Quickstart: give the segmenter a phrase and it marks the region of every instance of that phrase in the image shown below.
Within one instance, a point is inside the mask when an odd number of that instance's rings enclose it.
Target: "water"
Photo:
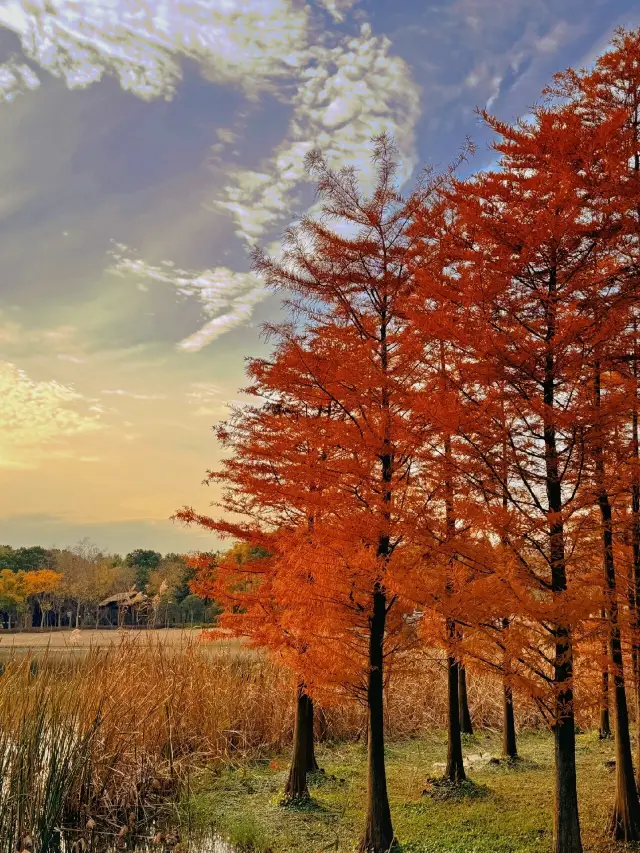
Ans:
[[[130,853],[158,853],[158,851],[166,849],[163,844],[153,844],[149,836],[139,840],[131,839],[126,848],[118,847],[114,841],[105,839],[101,844],[98,834],[95,838],[93,847],[88,847],[96,853],[120,853],[124,848]],[[192,853],[239,853],[235,848],[216,833],[206,837],[182,841],[181,849]],[[69,833],[68,837],[61,840],[60,853],[74,853],[73,848],[74,842],[81,837],[83,833]]]
[[[194,847],[194,853],[235,853],[234,848],[227,842],[219,836],[213,836],[201,844],[201,847]]]

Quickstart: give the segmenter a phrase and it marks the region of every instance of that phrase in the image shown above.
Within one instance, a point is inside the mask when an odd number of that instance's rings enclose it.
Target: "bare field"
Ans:
[[[195,642],[201,642],[202,628],[187,629],[127,630],[78,630],[43,632],[0,633],[0,655],[15,652],[42,651],[58,653],[68,653],[81,652],[93,648],[106,648],[120,645],[124,640],[143,647],[160,646],[179,649]],[[221,631],[215,642],[208,639],[203,644],[213,652],[238,652],[242,646],[241,641],[228,635]]]

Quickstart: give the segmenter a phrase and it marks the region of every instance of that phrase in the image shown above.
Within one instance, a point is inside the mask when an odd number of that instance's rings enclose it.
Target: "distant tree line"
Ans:
[[[19,629],[64,627],[73,628],[124,626],[168,627],[182,625],[211,624],[216,621],[219,609],[215,602],[204,600],[190,592],[189,583],[195,573],[186,556],[175,553],[162,554],[153,550],[136,549],[124,556],[107,553],[86,538],[73,546],[62,549],[47,549],[40,546],[22,547],[0,546],[0,628]]]

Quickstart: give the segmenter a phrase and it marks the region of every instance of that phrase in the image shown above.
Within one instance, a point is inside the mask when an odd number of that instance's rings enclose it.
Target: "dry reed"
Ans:
[[[292,735],[293,695],[291,677],[263,656],[250,652],[212,653],[211,645],[188,642],[181,646],[140,643],[126,636],[120,645],[90,649],[76,661],[49,655],[13,659],[0,678],[0,776],[3,780],[0,796],[0,853],[14,849],[19,833],[32,832],[38,839],[35,850],[46,853],[53,830],[62,821],[85,821],[91,814],[116,826],[133,813],[136,821],[176,793],[191,770],[204,767],[213,768],[273,756],[288,745]],[[405,738],[443,727],[446,721],[446,677],[441,663],[436,656],[415,670],[392,678],[387,691],[387,725],[390,738]],[[364,737],[364,711],[356,702],[346,702],[329,707],[318,714],[318,733],[323,739],[340,740]],[[501,718],[501,693],[498,681],[471,671],[469,693],[471,710],[477,725],[499,729]],[[519,702],[516,709],[520,725],[536,725],[538,720],[531,703]]]

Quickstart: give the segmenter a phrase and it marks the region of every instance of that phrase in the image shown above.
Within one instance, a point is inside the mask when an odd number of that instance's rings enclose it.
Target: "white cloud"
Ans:
[[[72,388],[54,381],[35,381],[13,363],[0,362],[0,453],[0,467],[35,467],[36,461],[55,452],[51,447],[80,433],[99,428],[100,424],[95,416],[90,414],[84,397]]]
[[[219,140],[222,144],[232,144],[238,140],[239,134],[229,128],[216,128],[216,135]]]
[[[359,1],[357,0],[320,0],[321,4],[331,15],[335,22],[339,22],[344,21],[345,13],[349,10]]]
[[[179,348],[185,351],[197,351],[235,327],[247,324],[250,320],[255,306],[267,296],[268,292],[252,274],[235,272],[223,266],[198,272],[180,269],[168,260],[155,266],[132,256],[125,245],[117,244],[113,255],[115,263],[111,270],[117,273],[172,285],[179,295],[197,299],[207,320],[202,327],[179,343]]]
[[[566,0],[561,4],[543,0],[452,0],[437,5],[438,26],[429,26],[429,12],[395,31],[394,39],[405,55],[409,55],[424,87],[429,109],[421,128],[427,137],[455,133],[460,142],[465,126],[469,129],[473,109],[482,104],[508,118],[518,114],[524,105],[534,103],[555,69],[564,67],[576,41],[599,27],[594,18],[595,8],[602,3],[581,4],[576,0]]]
[[[228,411],[229,403],[226,399],[226,392],[220,387],[210,383],[195,382],[190,385],[192,390],[186,393],[188,404],[195,407],[193,413],[196,416],[201,416],[214,417],[220,420],[224,418],[228,415]]]
[[[193,382],[190,387],[193,389],[186,395],[190,403],[199,403],[206,400],[216,399],[225,393],[222,388],[212,383],[198,382]]]
[[[539,51],[545,53],[555,53],[561,45],[567,40],[571,33],[571,29],[566,21],[561,20],[535,42],[535,48]]]
[[[493,105],[500,95],[501,87],[503,78],[498,75],[493,78],[492,83],[493,88],[491,94],[487,100],[485,107],[489,111]]]
[[[285,218],[291,209],[297,188],[306,180],[303,163],[306,152],[319,146],[334,168],[353,165],[361,169],[361,177],[365,183],[371,178],[371,137],[385,131],[395,137],[401,157],[401,178],[408,177],[416,163],[415,130],[420,114],[420,91],[403,59],[392,54],[389,38],[373,35],[369,24],[363,24],[358,37],[348,38],[334,48],[317,47],[312,50],[312,62],[301,72],[301,81],[293,102],[293,113],[285,139],[264,163],[260,171],[240,169],[230,173],[231,178],[217,202],[218,206],[229,211],[236,220],[238,236],[252,243]]]
[[[65,361],[76,364],[81,364],[85,362],[85,359],[75,356],[64,353],[61,353],[56,356],[60,360]]]
[[[19,94],[37,89],[40,85],[40,80],[32,69],[24,63],[20,63],[14,60],[10,60],[0,65],[0,103],[11,103]]]
[[[312,29],[313,6],[300,0],[154,0],[153,4],[132,0],[88,0],[80,5],[75,0],[0,0],[0,23],[19,35],[26,56],[74,88],[86,87],[107,74],[116,75],[122,87],[145,99],[171,96],[181,76],[181,63],[185,57],[195,61],[206,79],[240,87],[250,98],[267,89],[291,103],[292,113],[284,138],[258,170],[225,166],[228,180],[215,202],[234,219],[239,237],[251,243],[290,220],[295,210],[298,193],[306,183],[304,156],[314,145],[321,148],[333,167],[357,165],[365,182],[371,177],[371,137],[385,131],[396,137],[405,178],[416,163],[415,128],[420,115],[420,92],[405,61],[393,54],[391,42],[364,24],[356,37],[329,32],[322,35]],[[177,269],[167,262],[154,266],[133,257],[121,246],[122,256],[116,258],[116,271],[135,276],[142,291],[153,281],[171,284],[180,295],[197,299],[206,318],[202,327],[178,344],[185,351],[197,351],[227,331],[250,321],[257,303],[264,299],[267,292],[252,275],[221,266],[199,272]],[[319,5],[339,21],[358,0],[314,0],[316,13]],[[217,146],[234,145],[239,128],[219,128]],[[67,348],[61,355],[78,356]]]
[[[300,52],[306,43],[309,8],[291,0],[155,0],[143,3],[138,0],[11,0],[0,0],[0,25],[14,31],[19,37],[26,55],[52,74],[64,80],[70,88],[84,88],[101,79],[104,74],[116,75],[122,87],[145,99],[171,96],[181,77],[181,61],[186,58],[197,61],[203,75],[213,81],[237,85],[250,94],[269,86],[271,80],[288,75],[300,61]]]
[[[11,348],[15,351],[22,351],[26,350],[30,353],[40,353],[55,357],[60,360],[76,363],[81,363],[85,361],[82,343],[79,339],[79,331],[77,327],[70,325],[62,325],[49,328],[29,327],[0,310],[0,343],[6,348]]]
[[[139,400],[162,400],[166,399],[166,395],[162,394],[148,394],[132,392],[121,389],[107,389],[100,392],[103,395],[119,396]]]

